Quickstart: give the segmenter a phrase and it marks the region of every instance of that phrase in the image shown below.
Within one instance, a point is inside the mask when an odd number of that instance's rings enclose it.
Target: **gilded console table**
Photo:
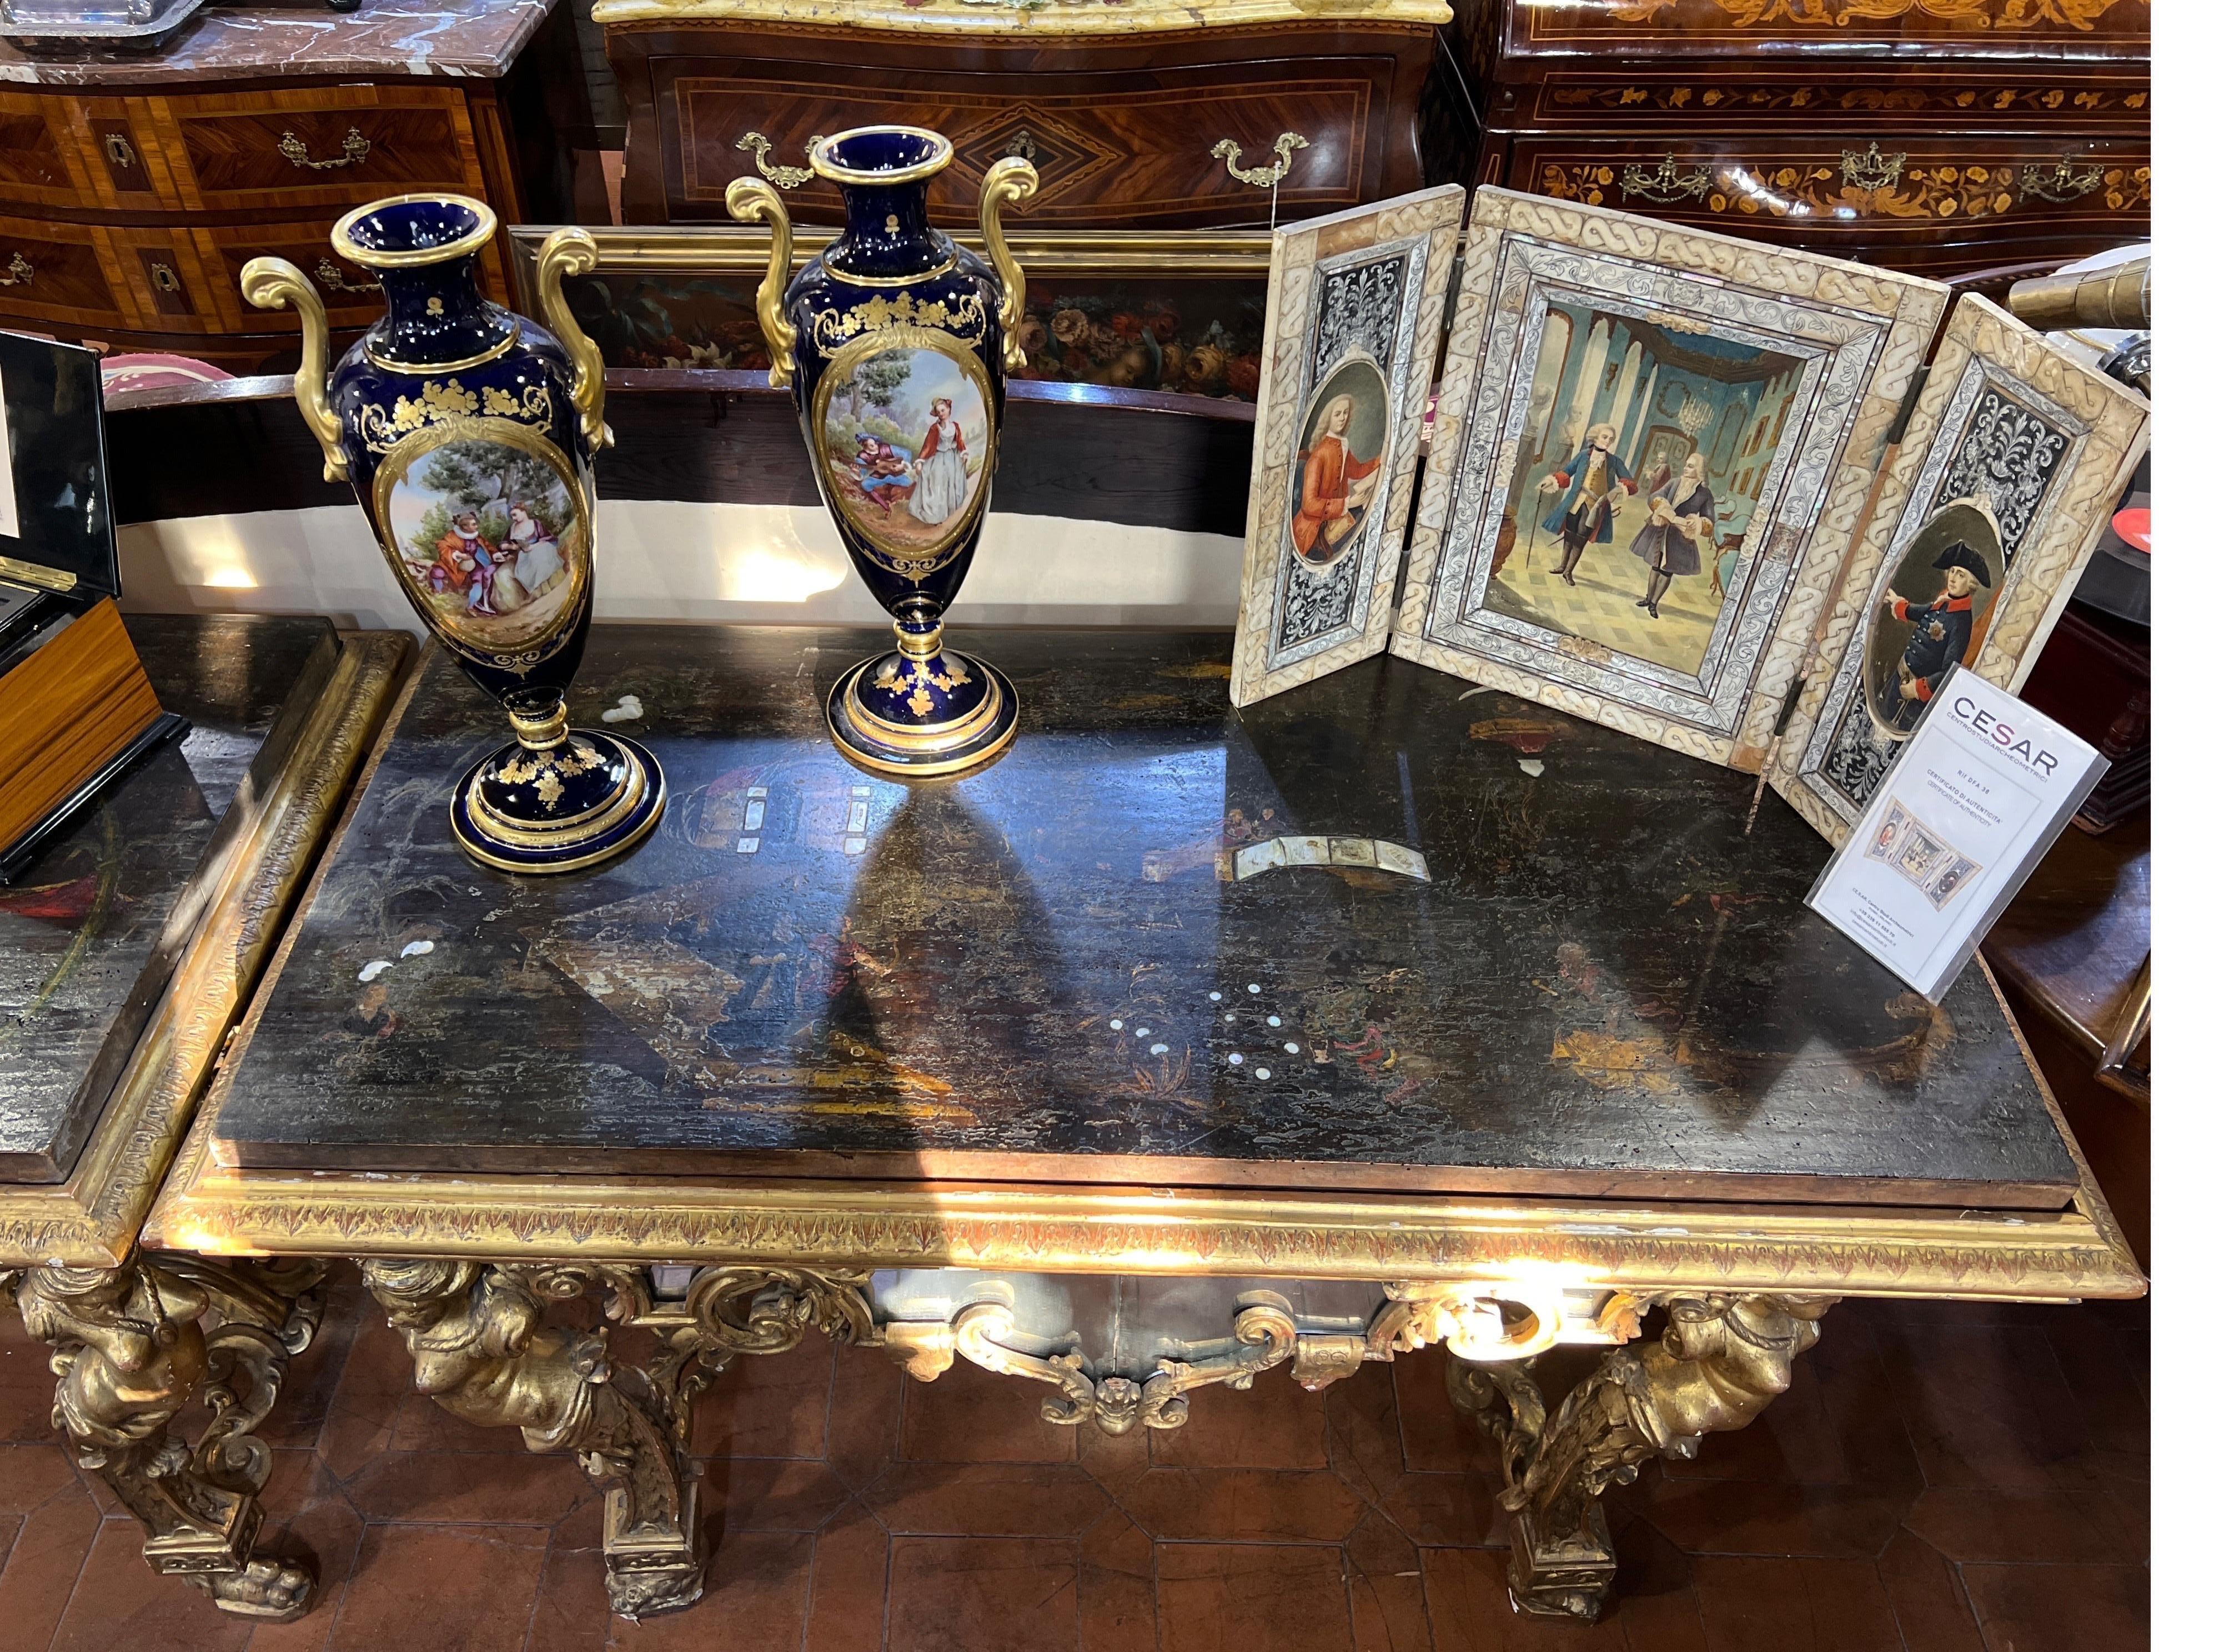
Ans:
[[[307,1605],[312,1580],[301,1566],[255,1557],[260,1489],[271,1460],[252,1432],[271,1405],[289,1356],[306,1346],[317,1324],[317,1262],[218,1264],[137,1252],[135,1238],[210,1072],[327,836],[402,667],[410,642],[395,632],[338,635],[324,620],[131,616],[127,626],[163,707],[189,719],[190,731],[113,782],[0,893],[0,1271],[31,1333],[53,1343],[57,1426],[148,1532],[146,1555],[158,1571],[182,1574],[227,1610],[263,1618],[295,1616]],[[173,1421],[190,1402],[209,1409],[208,1425],[191,1441],[176,1436]]]
[[[1226,704],[1225,633],[993,633],[974,638],[1020,686],[1026,719],[1014,749],[977,774],[911,787],[852,770],[822,732],[823,693],[876,640],[866,632],[603,627],[574,691],[580,716],[613,712],[659,751],[674,790],[661,831],[627,862],[581,878],[513,881],[475,869],[448,836],[448,780],[488,733],[489,710],[448,664],[423,664],[145,1231],[150,1244],[205,1257],[353,1257],[415,1357],[418,1386],[454,1413],[576,1455],[606,1495],[605,1546],[613,1605],[630,1616],[689,1604],[705,1567],[689,1446],[693,1402],[731,1363],[819,1333],[882,1350],[927,1381],[964,1359],[1016,1376],[1050,1421],[1113,1430],[1186,1426],[1191,1389],[1288,1374],[1312,1386],[1442,1343],[1453,1396],[1500,1443],[1520,1609],[1591,1618],[1615,1573],[1600,1490],[1763,1410],[1846,1295],[2053,1300],[2140,1293],[2144,1284],[1982,972],[1931,1009],[1801,906],[1825,846],[1776,804],[1746,833],[1751,780],[1390,659],[1372,661],[1239,713]],[[1541,1389],[1534,1358],[1560,1344],[1609,1350],[1567,1393]],[[592,1306],[657,1338],[634,1365],[610,1348]]]

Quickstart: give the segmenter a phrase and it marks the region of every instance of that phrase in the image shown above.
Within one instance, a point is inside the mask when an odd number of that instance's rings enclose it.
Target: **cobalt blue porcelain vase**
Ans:
[[[580,229],[558,229],[543,242],[536,269],[540,296],[553,332],[488,302],[476,284],[475,262],[497,227],[489,207],[463,196],[423,193],[377,201],[342,216],[330,236],[336,252],[380,281],[388,310],[325,375],[328,325],[318,293],[291,263],[259,256],[243,269],[243,296],[260,309],[296,308],[305,338],[294,393],[324,454],[326,478],[351,483],[394,574],[427,627],[448,647],[468,675],[505,707],[515,737],[479,760],[457,783],[450,818],[460,843],[480,861],[510,872],[544,872],[582,869],[621,854],[652,829],[662,812],[666,786],[657,761],[638,743],[604,730],[570,730],[564,696],[583,654],[593,597],[593,454],[612,439],[603,422],[603,362],[566,307],[560,282],[595,263],[595,246]]]
[[[792,387],[820,488],[855,567],[893,620],[898,646],[844,673],[827,701],[827,725],[842,752],[879,773],[914,776],[955,773],[1000,754],[1017,731],[1017,693],[1000,671],[945,644],[941,620],[967,573],[985,521],[1003,415],[1005,368],[1023,366],[1024,280],[1000,234],[1000,207],[1031,198],[1039,183],[1033,167],[1016,157],[998,161],[983,180],[980,214],[986,260],[929,225],[928,182],[952,162],[949,140],[921,128],[878,125],[817,140],[809,155],[814,172],[838,185],[846,209],[844,232],[790,280],[792,229],[776,190],[758,177],[734,180],[726,197],[733,218],[771,224],[771,260],[758,296],[759,320],[771,354],[771,384]]]

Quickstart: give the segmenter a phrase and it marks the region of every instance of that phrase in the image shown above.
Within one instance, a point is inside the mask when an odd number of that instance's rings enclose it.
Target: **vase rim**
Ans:
[[[393,196],[355,208],[336,222],[329,239],[336,253],[363,268],[376,269],[409,269],[455,261],[474,255],[492,239],[497,226],[497,215],[487,203],[466,196],[436,192],[422,192]],[[434,244],[387,249],[369,246],[354,237],[353,232],[376,215],[413,206],[439,206],[462,209],[468,220],[458,229]]]
[[[947,136],[925,128],[900,124],[874,124],[855,128],[821,138],[810,148],[810,168],[820,176],[840,185],[893,186],[931,177],[946,169],[953,158],[953,145]],[[867,169],[845,166],[836,157],[838,147],[853,140],[873,136],[912,137],[923,140],[928,147],[927,154],[916,162],[892,168]]]

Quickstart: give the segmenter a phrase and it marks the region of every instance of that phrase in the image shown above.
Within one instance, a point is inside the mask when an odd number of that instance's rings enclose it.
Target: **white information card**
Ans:
[[[1815,884],[1807,903],[1931,1002],[1940,999],[1979,942],[2109,765],[2096,749],[2027,705],[1963,668],[1953,670],[1921,718],[1847,841]]]

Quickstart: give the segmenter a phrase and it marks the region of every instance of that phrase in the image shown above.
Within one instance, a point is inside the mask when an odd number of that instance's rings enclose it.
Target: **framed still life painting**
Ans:
[[[1872,517],[1830,600],[1771,783],[1830,841],[1843,843],[1950,669],[1963,666],[1998,688],[2018,690],[2077,581],[2146,447],[2146,401],[1980,298],[1969,295],[1956,306]]]
[[[1467,196],[1450,185],[1279,229],[1274,234],[1267,280],[1266,353],[1259,381],[1239,613],[1230,680],[1231,700],[1244,707],[1384,651],[1445,299]]]
[[[1943,313],[1948,289],[1926,280],[1488,187],[1477,190],[1438,412],[1392,647],[1404,656],[1719,763],[1755,771],[1771,760],[1781,710],[1852,541],[1881,452]]]

